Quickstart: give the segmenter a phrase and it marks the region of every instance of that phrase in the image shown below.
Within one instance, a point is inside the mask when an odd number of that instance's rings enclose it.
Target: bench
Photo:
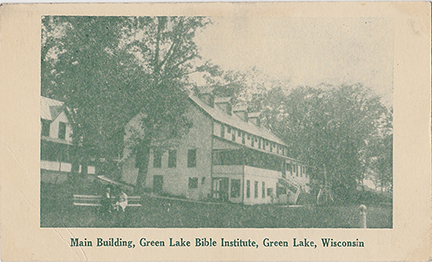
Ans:
[[[80,195],[77,194],[73,195],[73,205],[76,206],[82,206],[101,207],[102,205],[102,196],[100,195]],[[127,197],[128,203],[127,207],[141,207],[140,200],[141,202],[141,197],[139,196],[129,196]]]

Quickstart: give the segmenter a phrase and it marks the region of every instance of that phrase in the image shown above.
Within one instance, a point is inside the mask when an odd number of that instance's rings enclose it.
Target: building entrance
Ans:
[[[229,179],[227,178],[213,178],[213,198],[218,199],[225,201],[228,201],[229,195]]]

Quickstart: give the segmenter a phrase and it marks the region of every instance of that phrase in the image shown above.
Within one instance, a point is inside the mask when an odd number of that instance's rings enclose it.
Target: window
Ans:
[[[240,197],[240,186],[241,184],[240,179],[231,179],[231,197],[234,198]]]
[[[239,129],[237,132],[238,137],[239,136],[241,136],[241,131]]]
[[[236,137],[235,139],[235,132],[233,132],[232,135],[232,141],[235,141]]]
[[[157,151],[155,151],[153,155],[154,155],[153,163],[153,167],[156,168],[161,168],[162,164],[162,153]]]
[[[198,179],[197,177],[191,178],[190,176],[188,186],[191,189],[198,188]]]
[[[253,137],[251,140],[251,147],[255,147],[254,146],[255,139]]]
[[[223,139],[225,136],[225,126],[223,125],[221,125],[220,135]]]
[[[255,188],[254,186],[254,198],[258,198],[258,181],[255,181],[254,184]]]
[[[300,177],[302,177],[303,167],[301,166],[299,166],[299,171]]]
[[[249,198],[250,198],[250,180],[247,180],[246,183],[246,197]]]
[[[168,162],[168,166],[169,168],[173,168],[176,167],[176,163],[177,159],[176,150],[169,150]]]
[[[201,184],[204,184],[205,182],[205,177],[202,177]]]
[[[44,136],[49,136],[50,130],[50,122],[48,120],[42,119],[41,120],[41,135]]]
[[[58,138],[63,139],[65,139],[66,135],[66,123],[62,122],[59,122],[58,137]]]
[[[243,132],[242,140],[242,144],[245,144],[245,136]]]
[[[228,126],[227,129],[227,133],[231,133],[231,127]]]
[[[187,166],[190,167],[196,167],[196,149],[191,149],[189,150],[188,151],[188,159]]]
[[[265,198],[265,190],[266,192],[265,187],[265,182],[262,182],[262,198]]]

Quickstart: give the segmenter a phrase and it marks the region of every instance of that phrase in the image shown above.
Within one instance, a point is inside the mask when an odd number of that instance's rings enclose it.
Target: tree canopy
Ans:
[[[207,87],[211,87],[216,95],[234,97],[234,101],[250,103],[249,111],[261,111],[262,123],[279,136],[289,145],[290,155],[305,162],[314,170],[314,179],[323,181],[325,176],[337,195],[345,195],[354,190],[367,173],[381,186],[392,188],[392,110],[383,105],[378,97],[369,89],[360,84],[353,85],[288,88],[289,82],[270,79],[253,69],[247,72],[224,71],[219,67],[208,62],[200,66],[197,62],[200,58],[197,45],[194,41],[195,34],[211,21],[206,17],[140,17],[78,16],[47,16],[42,18],[41,78],[42,95],[63,101],[68,108],[73,128],[73,140],[76,145],[81,144],[81,159],[75,159],[74,164],[93,158],[116,159],[123,148],[123,128],[132,117],[139,116],[143,133],[137,132],[130,144],[137,155],[136,161],[140,169],[137,183],[138,189],[144,183],[147,171],[150,148],[168,148],[190,128],[191,122],[185,115],[189,77],[193,72],[203,72]]]
[[[290,155],[306,162],[314,172],[314,179],[324,182],[325,176],[324,171],[336,195],[345,196],[351,194],[362,181],[366,174],[375,173],[374,177],[378,179],[385,179],[384,183],[388,185],[392,176],[392,130],[391,111],[380,102],[380,98],[361,84],[356,85],[328,86],[318,88],[308,87],[299,87],[288,90],[276,87],[258,96],[264,122],[267,127],[277,134],[289,144]]]
[[[190,122],[185,115],[187,93],[185,92],[189,74],[195,71],[195,61],[199,56],[194,39],[195,33],[210,21],[203,17],[114,17],[78,16],[57,17],[48,16],[42,18],[42,40],[41,61],[42,95],[63,101],[69,110],[73,126],[73,139],[76,144],[81,143],[83,157],[115,158],[120,147],[115,144],[122,142],[114,137],[122,132],[124,125],[133,117],[143,112],[141,122],[146,135],[137,140],[135,144],[149,148],[154,145],[162,146],[185,133],[190,126]]]
[[[272,79],[255,69],[245,72],[224,71],[220,68],[210,64],[206,65],[211,69],[206,71],[207,85],[212,87],[214,94],[222,96],[234,96],[234,101],[242,103],[247,102],[249,106],[249,112],[261,112],[261,122],[287,143],[290,156],[301,160],[307,163],[314,176],[314,181],[321,185],[325,183],[331,185],[336,195],[345,197],[353,192],[362,183],[364,178],[371,178],[378,187],[384,187],[391,190],[392,182],[392,112],[371,89],[359,84],[335,86],[322,84],[316,87],[302,86],[294,87],[287,81]]]

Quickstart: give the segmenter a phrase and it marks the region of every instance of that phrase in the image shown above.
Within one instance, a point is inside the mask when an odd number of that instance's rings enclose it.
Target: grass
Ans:
[[[99,228],[110,227],[149,228],[356,228],[359,224],[359,216],[358,205],[350,204],[331,206],[310,206],[294,207],[275,205],[263,205],[247,206],[229,203],[214,204],[186,202],[177,200],[161,199],[148,196],[142,196],[142,208],[127,208],[124,218],[113,215],[103,215],[98,212],[98,208],[92,207],[73,207],[71,194],[65,193],[67,190],[52,188],[41,190],[41,227],[95,227]],[[392,206],[368,206],[368,228],[392,228]]]

